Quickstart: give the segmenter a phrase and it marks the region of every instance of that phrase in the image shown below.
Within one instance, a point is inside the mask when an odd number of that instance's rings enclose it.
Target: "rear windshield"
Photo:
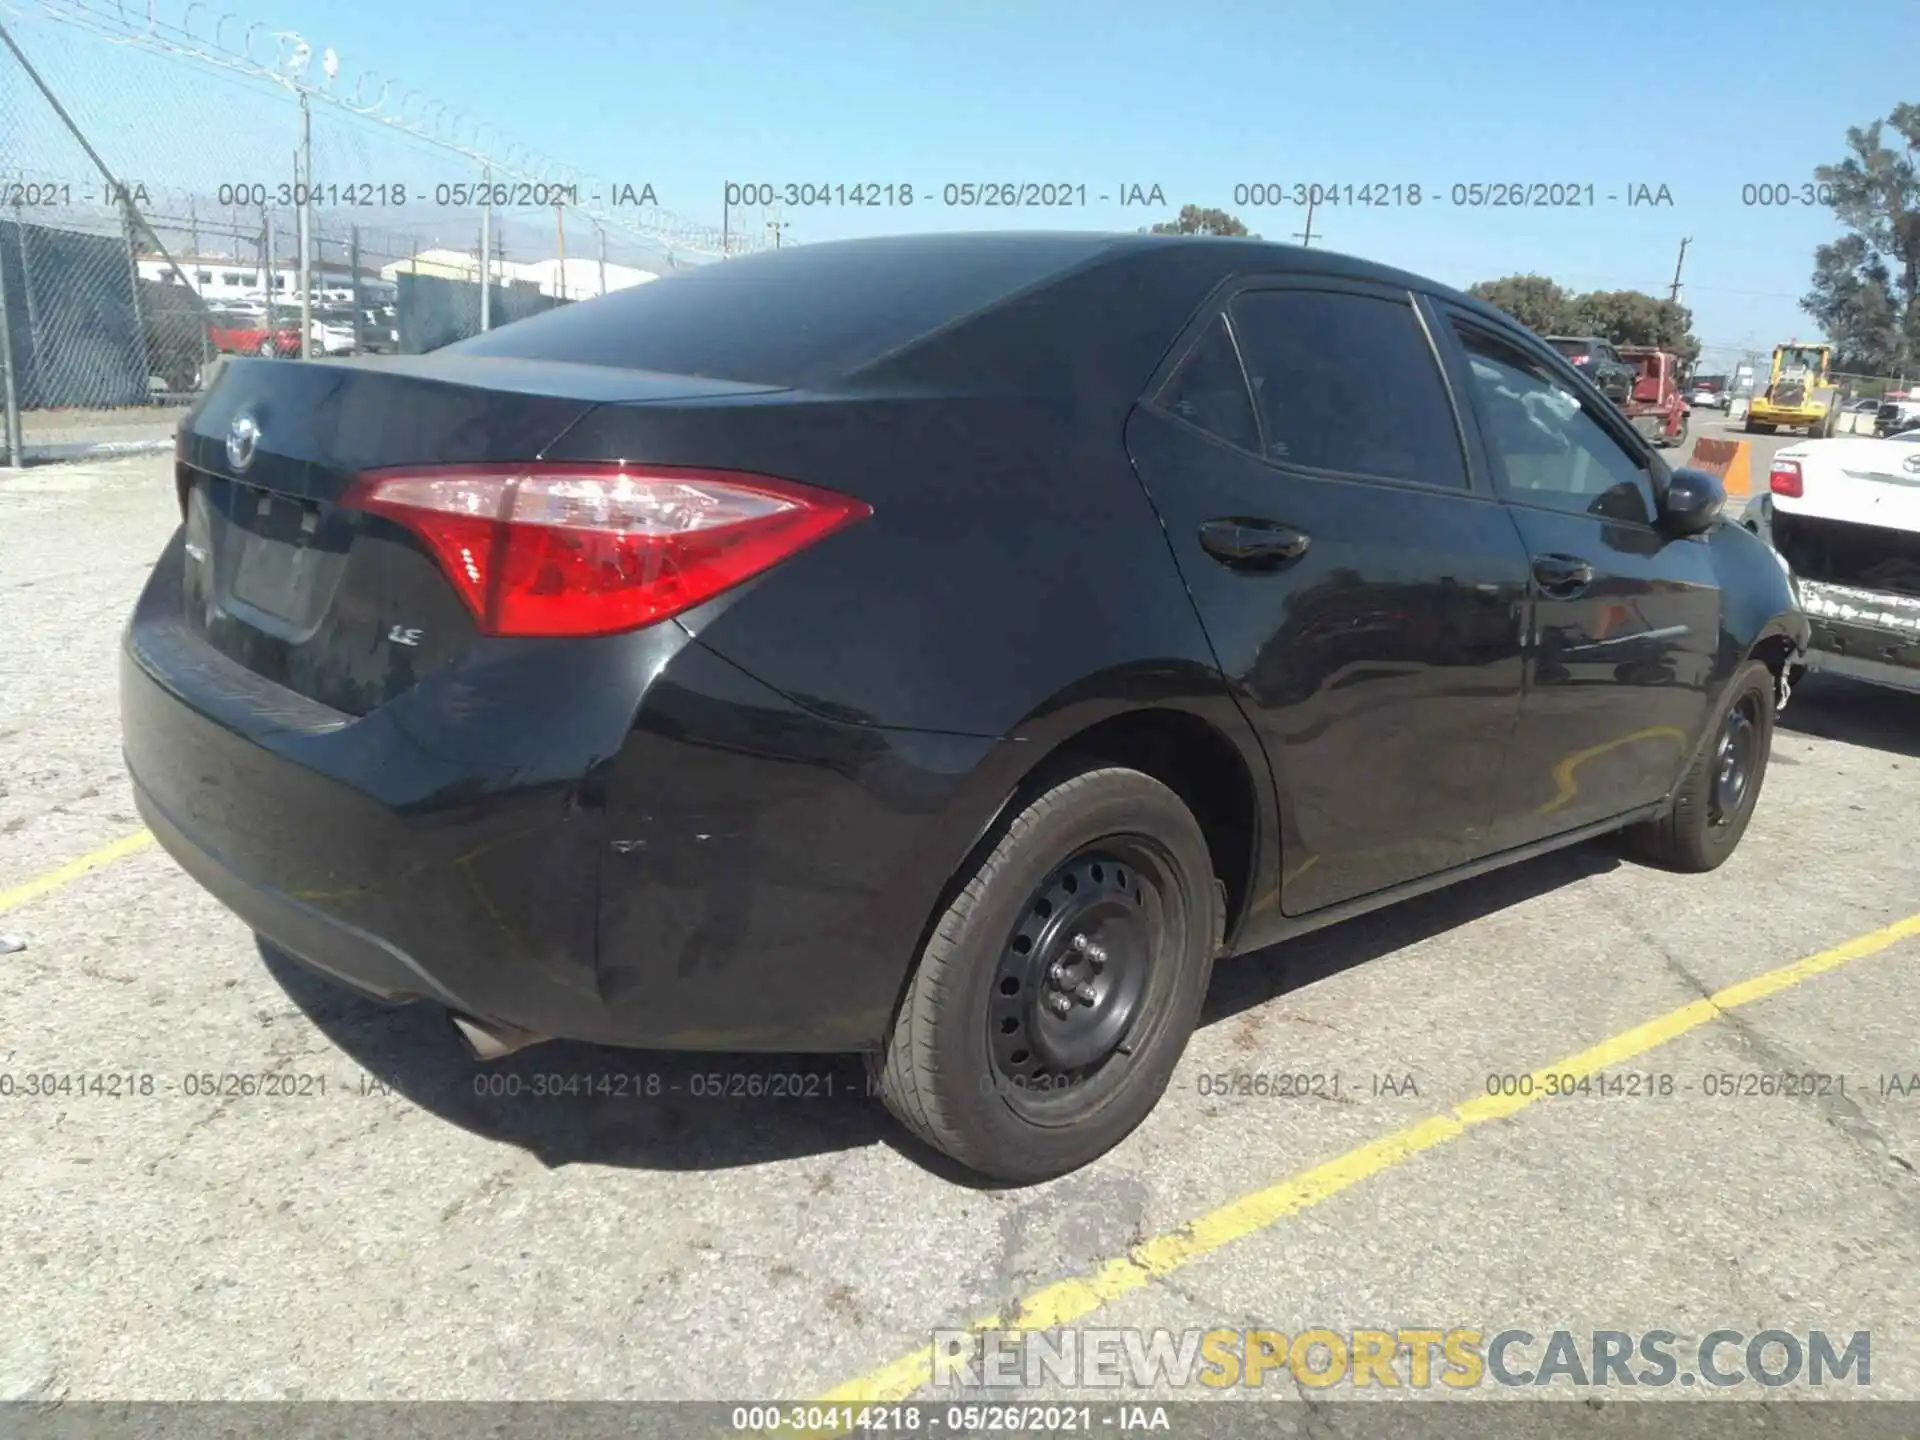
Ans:
[[[1587,354],[1590,348],[1589,341],[1560,339],[1548,341],[1562,355],[1570,357],[1583,356]]]
[[[564,361],[789,387],[818,385],[863,367],[905,344],[1095,257],[1111,242],[1105,236],[972,235],[808,246],[705,264],[595,300],[564,306],[446,347],[443,351]]]

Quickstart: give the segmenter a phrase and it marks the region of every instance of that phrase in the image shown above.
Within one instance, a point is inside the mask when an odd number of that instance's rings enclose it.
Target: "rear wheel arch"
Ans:
[[[1251,896],[1261,824],[1260,779],[1231,739],[1211,722],[1184,710],[1155,708],[1127,711],[1093,724],[1059,741],[1028,773],[1014,796],[1009,797],[1009,807],[1022,803],[1068,771],[1110,765],[1137,770],[1164,783],[1192,810],[1206,839],[1215,874],[1225,891],[1226,935],[1232,936]]]
[[[973,813],[983,815],[929,908],[900,980],[895,1009],[907,992],[916,958],[964,879],[993,848],[1003,829],[1032,801],[1072,773],[1105,765],[1136,769],[1165,784],[1192,810],[1206,840],[1215,874],[1226,893],[1224,934],[1230,944],[1254,894],[1278,827],[1272,788],[1264,757],[1244,747],[1212,719],[1171,705],[1121,707],[1090,700],[1061,708],[1044,707],[1003,746],[1015,768],[983,777],[990,797]],[[1248,726],[1245,746],[1258,747]]]

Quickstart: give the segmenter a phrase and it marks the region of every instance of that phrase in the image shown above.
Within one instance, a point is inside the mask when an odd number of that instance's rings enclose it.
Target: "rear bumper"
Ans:
[[[159,563],[123,639],[121,697],[125,754],[142,814],[163,846],[193,878],[275,947],[362,993],[387,1002],[422,1000],[540,1036],[673,1049],[839,1051],[878,1044],[942,889],[1017,778],[1021,745],[826,720],[757,682],[671,623],[591,642],[489,642],[358,719],[312,703],[216,653],[180,622],[178,539]]]
[[[1754,421],[1789,426],[1803,426],[1819,424],[1825,420],[1826,411],[1820,406],[1781,406],[1759,401],[1749,403],[1747,418]]]
[[[1920,598],[1800,580],[1795,583],[1802,606],[1810,617],[1811,635],[1805,662],[1809,669],[1900,689],[1920,691]]]
[[[1920,691],[1920,637],[1896,634],[1867,627],[1825,620],[1813,621],[1812,641],[1804,659],[1808,669],[1908,691]]]
[[[603,816],[581,800],[591,781],[588,743],[536,707],[515,728],[501,725],[501,712],[446,676],[418,685],[401,700],[357,720],[274,685],[208,647],[178,619],[178,588],[159,577],[177,562],[177,544],[160,563],[122,643],[120,691],[124,753],[141,813],[162,845],[193,878],[276,947],[364,993],[391,1003],[422,999],[545,1034],[594,1034],[596,910]],[[533,739],[549,724],[567,757],[544,769]],[[624,724],[605,716],[598,729],[616,745]]]

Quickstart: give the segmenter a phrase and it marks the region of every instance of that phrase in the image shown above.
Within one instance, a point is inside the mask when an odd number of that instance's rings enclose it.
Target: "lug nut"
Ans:
[[[1090,945],[1085,952],[1090,963],[1095,970],[1103,969],[1109,956],[1103,946],[1095,945]]]
[[[1072,1009],[1072,1002],[1066,994],[1058,994],[1051,998],[1050,1004],[1056,1014],[1064,1016]]]
[[[1082,983],[1074,993],[1082,1004],[1090,1006],[1094,1004],[1098,997],[1097,992],[1091,983]]]
[[[1068,982],[1068,972],[1066,964],[1062,961],[1056,960],[1050,967],[1048,974],[1049,981],[1056,986],[1065,988]]]
[[[1084,933],[1076,933],[1072,940],[1072,948],[1077,951],[1082,952],[1088,951],[1090,943]]]

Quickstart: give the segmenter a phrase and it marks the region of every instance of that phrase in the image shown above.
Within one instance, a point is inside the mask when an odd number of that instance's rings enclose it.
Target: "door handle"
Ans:
[[[1199,542],[1208,554],[1229,567],[1244,569],[1271,569],[1296,559],[1307,550],[1310,538],[1305,532],[1284,523],[1269,520],[1229,517],[1204,521],[1199,528]]]
[[[1572,598],[1585,589],[1594,580],[1594,571],[1591,564],[1577,557],[1561,554],[1546,554],[1533,557],[1532,572],[1536,582],[1543,593],[1556,598]]]

